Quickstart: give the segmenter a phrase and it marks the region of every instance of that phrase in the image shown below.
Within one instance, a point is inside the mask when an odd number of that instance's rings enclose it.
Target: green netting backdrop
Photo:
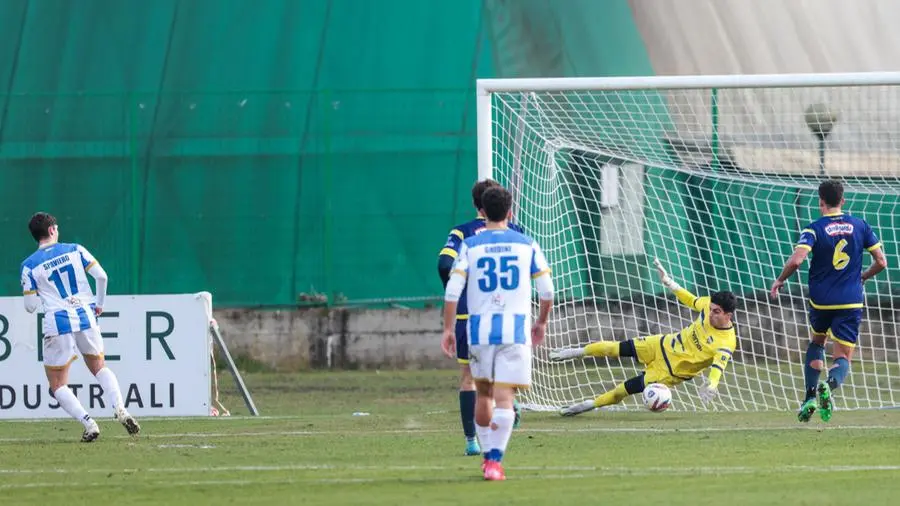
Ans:
[[[18,264],[34,248],[25,226],[30,213],[43,209],[59,216],[64,240],[82,242],[96,254],[111,275],[110,293],[165,293],[210,290],[220,306],[292,304],[303,292],[339,293],[352,300],[434,296],[441,293],[434,263],[449,227],[472,216],[467,193],[476,175],[474,82],[477,77],[643,75],[653,73],[626,0],[520,0],[514,3],[497,0],[262,0],[252,1],[206,0],[85,0],[80,2],[5,0],[0,6],[0,226],[5,243],[0,252],[3,294],[18,294]]]

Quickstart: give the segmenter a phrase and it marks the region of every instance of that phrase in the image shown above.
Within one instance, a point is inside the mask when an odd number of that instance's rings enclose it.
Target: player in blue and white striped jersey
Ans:
[[[469,366],[468,342],[466,335],[468,312],[466,304],[466,293],[464,288],[457,305],[456,339],[456,356],[460,371],[459,394],[458,394],[461,422],[466,441],[465,454],[470,456],[483,454],[477,440],[474,418],[476,391]],[[472,202],[477,213],[477,218],[455,226],[449,233],[445,244],[439,255],[438,271],[444,290],[449,280],[453,265],[466,238],[477,235],[484,231],[486,225],[481,198],[486,189],[496,186],[501,186],[496,180],[484,179],[475,183],[472,188]],[[517,403],[513,405],[516,413],[515,429],[518,425],[521,417],[519,407]],[[519,226],[513,223],[508,223],[508,229],[525,233]]]
[[[464,240],[446,288],[442,350],[451,358],[456,351],[455,333],[457,304],[465,287],[469,315],[467,329],[469,349],[469,363],[477,392],[475,412],[476,430],[485,458],[482,469],[486,480],[504,480],[505,474],[501,462],[512,432],[515,415],[513,409],[516,390],[529,387],[531,383],[531,347],[542,342],[552,304],[553,286],[547,261],[537,243],[532,239],[508,228],[512,197],[506,189],[496,186],[485,190],[482,196],[483,209],[487,220],[485,230]],[[537,319],[532,326],[532,278],[540,297],[540,307]]]
[[[97,379],[117,420],[133,435],[141,431],[138,423],[125,409],[117,378],[113,372],[105,366],[103,340],[97,321],[104,304],[108,276],[96,260],[82,245],[58,243],[58,226],[55,218],[47,213],[36,213],[29,222],[29,229],[39,248],[21,264],[21,280],[26,310],[31,313],[41,309],[44,314],[43,360],[51,391],[61,407],[85,427],[81,442],[91,442],[99,438],[99,428],[68,386],[68,373],[70,365],[77,357],[76,350],[81,353],[90,371]],[[88,272],[95,278],[97,293],[95,298],[87,277]]]

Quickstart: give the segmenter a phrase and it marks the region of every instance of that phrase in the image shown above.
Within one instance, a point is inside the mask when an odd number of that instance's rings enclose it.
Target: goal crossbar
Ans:
[[[722,88],[831,87],[893,85],[900,84],[900,72],[861,72],[857,73],[807,73],[785,74],[657,76],[611,77],[521,78],[493,78],[477,79],[476,90],[479,95],[501,92],[577,91],[631,90],[652,89],[697,89]]]

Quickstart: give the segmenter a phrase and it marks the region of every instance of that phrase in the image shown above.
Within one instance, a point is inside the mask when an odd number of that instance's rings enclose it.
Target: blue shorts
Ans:
[[[459,364],[468,364],[469,360],[469,351],[467,333],[467,328],[468,320],[461,319],[457,319],[455,329],[457,360]]]
[[[810,307],[808,315],[810,325],[813,332],[817,334],[826,334],[830,333],[830,337],[840,343],[852,347],[856,345],[863,312],[861,308],[852,309],[830,310],[821,310]]]

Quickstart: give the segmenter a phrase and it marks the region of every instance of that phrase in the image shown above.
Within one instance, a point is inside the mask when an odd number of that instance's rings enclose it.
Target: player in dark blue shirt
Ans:
[[[808,276],[809,298],[809,321],[811,329],[811,340],[806,351],[805,368],[805,380],[806,396],[798,414],[798,421],[807,422],[818,409],[823,422],[831,419],[833,407],[832,391],[840,386],[848,374],[853,351],[857,341],[863,312],[864,296],[863,284],[887,267],[887,260],[877,236],[866,221],[842,211],[844,190],[841,182],[830,180],[820,184],[818,191],[821,217],[803,229],[793,254],[787,261],[782,272],[772,286],[771,295],[774,299],[787,279],[799,268],[808,255],[812,253]],[[827,381],[819,382],[820,372],[824,368],[825,342],[829,336],[833,342],[833,364],[828,373]],[[863,273],[863,256],[868,250],[875,262]]]
[[[466,455],[481,455],[481,450],[476,437],[476,431],[474,418],[476,397],[475,386],[469,366],[469,354],[466,334],[468,314],[465,289],[458,303],[457,309],[456,338],[457,360],[460,365],[459,403],[461,420],[466,440]],[[456,226],[450,231],[446,242],[439,255],[438,270],[444,289],[449,279],[451,270],[464,239],[478,234],[485,229],[485,221],[480,198],[487,188],[501,185],[496,181],[487,179],[475,183],[472,189],[472,200],[478,215],[475,219]],[[514,427],[519,425],[520,413],[517,403],[515,406],[516,416]],[[508,228],[520,232],[524,232],[518,225],[510,223]]]

